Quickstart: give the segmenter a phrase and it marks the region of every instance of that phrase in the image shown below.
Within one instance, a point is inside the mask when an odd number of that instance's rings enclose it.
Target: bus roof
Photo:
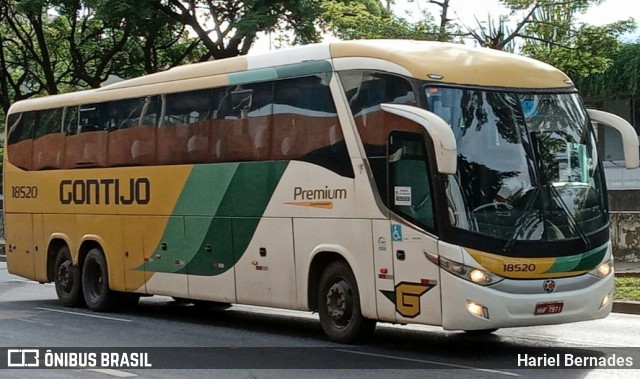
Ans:
[[[369,58],[377,61],[376,67],[397,73],[399,66],[403,73],[420,79],[449,84],[472,85],[503,88],[542,89],[572,88],[572,83],[565,74],[548,64],[518,55],[485,48],[477,48],[459,44],[436,42],[400,40],[360,40],[308,45],[266,53],[185,65],[161,72],[119,82],[96,89],[30,99],[14,103],[9,113],[104,101],[161,93],[168,93],[234,84],[234,75],[241,74],[245,83],[248,77],[258,81],[281,77],[274,68],[279,66],[307,64],[311,61],[328,61],[339,62],[341,58]]]
[[[364,40],[331,43],[331,54],[333,58],[350,57],[368,57],[386,60],[406,68],[414,78],[430,80],[430,75],[442,76],[442,83],[511,88],[534,89],[567,88],[574,86],[563,72],[548,64],[523,56],[487,48],[480,48],[459,44],[425,41],[391,40]]]

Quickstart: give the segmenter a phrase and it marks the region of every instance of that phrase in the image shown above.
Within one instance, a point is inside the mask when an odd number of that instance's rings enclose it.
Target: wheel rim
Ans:
[[[87,294],[92,301],[98,300],[102,294],[104,281],[100,265],[93,261],[84,263],[87,265],[85,274],[87,278],[86,285]]]
[[[326,297],[326,305],[329,317],[332,323],[339,328],[344,328],[349,324],[353,311],[353,293],[351,288],[347,282],[341,279],[332,285],[327,292]]]
[[[63,291],[64,293],[69,294],[72,290],[74,282],[73,271],[74,269],[70,260],[66,260],[59,266],[56,275],[56,283],[59,289]]]

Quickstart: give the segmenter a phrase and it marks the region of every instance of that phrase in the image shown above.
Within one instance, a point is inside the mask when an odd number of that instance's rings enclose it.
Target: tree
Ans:
[[[427,13],[422,21],[412,23],[403,18],[395,16],[390,10],[389,1],[386,8],[379,0],[326,0],[321,3],[324,9],[321,25],[324,29],[343,39],[371,39],[380,38],[403,39],[432,40],[438,39],[438,28],[435,24],[433,17]]]
[[[639,42],[623,44],[620,49],[612,58],[612,63],[605,72],[584,77],[579,77],[574,81],[577,87],[584,96],[594,99],[606,99],[635,98],[640,97],[640,40]]]
[[[429,0],[429,3],[437,5],[441,8],[440,15],[440,22],[438,31],[438,35],[437,39],[440,41],[449,41],[453,40],[455,36],[460,34],[460,31],[457,25],[453,23],[454,19],[449,18],[450,0],[443,0],[439,1],[435,0]]]
[[[586,76],[606,70],[611,63],[611,56],[619,47],[618,36],[635,28],[635,22],[631,19],[602,26],[594,26],[577,22],[577,16],[587,11],[591,6],[599,4],[603,0],[501,0],[511,11],[510,15],[500,17],[498,26],[492,23],[487,26],[473,30],[467,27],[469,34],[483,46],[502,50],[516,41],[520,42],[520,52],[529,56],[554,65],[573,77]],[[514,30],[509,30],[504,24],[509,20],[513,20],[518,14],[521,18],[515,22]]]
[[[552,3],[542,3],[535,11],[531,22],[525,29],[526,36],[522,51],[526,55],[549,63],[559,68],[572,77],[585,77],[595,73],[601,73],[607,70],[612,62],[612,57],[620,49],[619,36],[635,28],[635,22],[631,19],[600,26],[595,26],[582,23],[576,23],[576,16],[585,12],[591,5],[601,2],[592,0],[582,0],[570,2],[557,1]]]
[[[242,1],[236,0],[221,1],[217,0],[142,0],[144,5],[161,11],[172,21],[189,27],[206,49],[206,53],[201,56],[199,60],[219,59],[247,54],[258,33],[264,31],[285,30],[295,32],[295,43],[306,43],[319,41],[320,36],[315,26],[322,10],[317,0],[283,0],[279,1],[251,0]]]

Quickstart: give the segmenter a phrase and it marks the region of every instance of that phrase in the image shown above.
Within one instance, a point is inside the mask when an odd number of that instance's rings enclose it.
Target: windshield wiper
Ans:
[[[591,246],[590,242],[586,235],[577,221],[562,198],[561,194],[559,192],[548,179],[547,175],[546,166],[542,158],[539,141],[537,135],[531,131],[530,136],[534,153],[539,176],[539,181],[544,185],[551,197],[556,199],[560,205],[560,208],[566,216],[572,229],[581,239],[587,248]],[[544,210],[542,210],[542,216],[544,219]],[[546,231],[546,227],[543,220],[543,226]]]
[[[514,243],[516,242],[517,238],[525,224],[523,221],[526,220],[533,209],[533,205],[536,201],[538,197],[541,187],[537,186],[531,196],[526,203],[525,208],[521,217],[517,219],[514,232],[510,238],[504,246],[501,252],[506,252],[510,250]]]
[[[546,184],[553,194],[555,199],[558,201],[561,206],[561,208],[567,217],[572,228],[579,236],[584,243],[587,249],[591,247],[591,244],[589,240],[579,224],[571,212],[557,189],[552,184],[548,183]]]

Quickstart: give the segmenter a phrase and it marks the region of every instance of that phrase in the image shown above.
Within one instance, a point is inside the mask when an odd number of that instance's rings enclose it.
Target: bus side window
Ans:
[[[332,95],[329,86],[330,76],[324,73],[275,81],[274,98],[274,116],[270,155],[272,159],[294,159],[304,161],[324,167],[342,176],[349,177],[354,177],[352,165],[347,153],[344,138]]]
[[[250,83],[235,87],[226,97],[225,114],[230,108],[231,114],[227,114],[214,122],[214,133],[220,137],[222,150],[219,150],[219,160],[224,161],[249,161],[266,160],[268,155],[271,142],[271,133],[273,113],[273,81]],[[222,104],[219,108],[223,108]]]
[[[64,168],[95,167],[107,167],[107,161],[108,128],[109,124],[109,103],[97,103],[95,104],[87,104],[79,106],[79,114],[78,133],[67,135],[65,141],[65,153]]]
[[[155,162],[155,120],[153,116],[145,120],[145,114],[156,102],[154,97],[142,97],[117,101],[110,104],[110,129],[108,139],[108,166],[150,165]],[[144,122],[148,120],[152,122],[148,124]]]
[[[9,116],[8,147],[7,145],[9,161],[16,166],[26,170],[32,170],[33,140],[35,132],[36,118],[36,112],[24,112],[19,114],[13,114]]]
[[[389,174],[389,192],[391,209],[401,215],[423,227],[430,229],[435,228],[429,173],[425,144],[423,135],[398,131],[390,133],[389,140],[388,156]]]
[[[402,130],[416,132],[421,132],[422,128],[418,124],[401,117],[393,115],[382,111],[380,104],[385,103],[416,105],[416,98],[411,79],[401,76],[381,72],[362,70],[351,70],[338,73],[356,123],[358,133],[363,143],[369,165],[372,171],[379,195],[383,202],[388,206],[387,179],[387,141],[392,130]]]
[[[63,124],[63,130],[64,134],[69,135],[74,135],[78,133],[78,122],[79,124],[78,115],[78,106],[69,106],[65,108]]]
[[[213,161],[216,154],[214,150],[215,143],[212,139],[211,132],[213,109],[213,89],[208,89],[162,95],[162,109],[157,111],[159,122],[157,131],[156,164],[177,164],[200,163]]]
[[[33,167],[35,170],[46,169],[57,169],[62,168],[64,161],[65,137],[62,132],[62,128],[64,108],[58,108],[38,111],[38,124],[36,128],[35,135],[33,157]]]
[[[81,105],[79,113],[80,117],[79,126],[79,133],[83,133],[99,131],[107,131],[109,127],[108,103],[101,103],[97,104],[93,104]]]

